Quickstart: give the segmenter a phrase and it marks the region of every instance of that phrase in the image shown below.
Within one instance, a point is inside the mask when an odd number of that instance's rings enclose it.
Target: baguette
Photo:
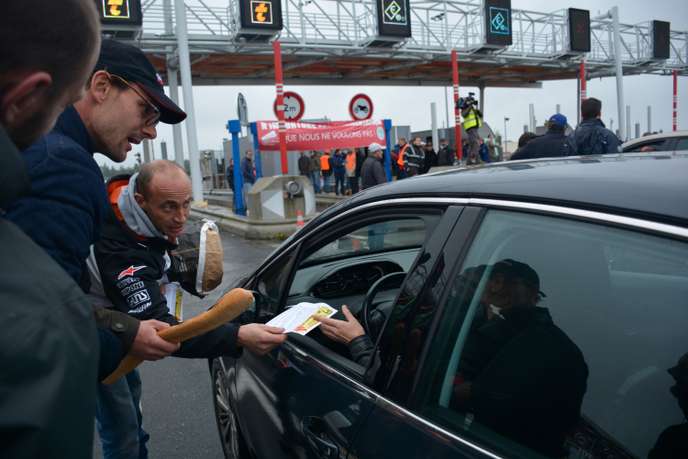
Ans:
[[[172,326],[158,332],[159,336],[169,342],[178,343],[208,332],[236,318],[254,302],[251,291],[235,288],[221,297],[211,309],[177,325]],[[111,384],[137,367],[143,360],[128,354],[120,363],[115,371],[102,381],[105,384]]]

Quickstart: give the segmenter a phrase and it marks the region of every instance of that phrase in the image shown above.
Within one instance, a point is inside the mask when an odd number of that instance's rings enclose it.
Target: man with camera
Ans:
[[[477,164],[481,163],[479,152],[480,147],[478,130],[482,126],[483,122],[482,118],[483,116],[481,112],[478,108],[478,102],[475,98],[473,92],[469,92],[468,97],[458,99],[457,104],[463,118],[463,128],[466,132],[468,139],[468,151],[467,164]]]

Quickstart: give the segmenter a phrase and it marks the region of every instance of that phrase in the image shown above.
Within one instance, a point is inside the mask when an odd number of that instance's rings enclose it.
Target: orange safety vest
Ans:
[[[346,166],[345,166],[348,171],[352,171],[355,170],[356,166],[356,153],[352,153],[347,155],[346,160]]]
[[[326,171],[330,170],[330,165],[329,161],[330,157],[329,155],[322,155],[320,158],[321,169],[322,171]]]
[[[398,156],[397,163],[400,168],[403,168],[405,164],[404,163],[405,153],[408,148],[411,145],[407,143],[401,148]]]

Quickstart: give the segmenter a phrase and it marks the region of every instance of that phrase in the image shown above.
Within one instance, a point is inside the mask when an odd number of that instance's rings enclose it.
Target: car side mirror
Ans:
[[[254,300],[252,305],[242,314],[241,319],[243,323],[265,323],[271,319],[272,315],[267,311],[268,301],[265,295],[257,290],[251,290]]]

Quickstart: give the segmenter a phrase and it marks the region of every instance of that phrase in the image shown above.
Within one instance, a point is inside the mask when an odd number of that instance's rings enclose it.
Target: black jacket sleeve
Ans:
[[[150,249],[141,247],[140,249],[123,244],[119,245],[110,241],[96,243],[94,250],[105,293],[116,309],[140,320],[156,319],[174,325],[178,323],[175,317],[169,312],[166,300],[161,291],[158,281],[164,274],[164,260],[160,257],[151,256]],[[190,358],[212,358],[223,355],[240,356],[241,350],[237,344],[238,327],[232,324],[226,324],[217,329],[182,343],[181,348],[173,355]]]
[[[358,364],[364,367],[367,367],[373,356],[375,346],[368,335],[364,334],[351,340],[348,344],[349,351],[351,354],[353,360]]]
[[[385,183],[387,182],[387,178],[384,170],[382,165],[383,164],[378,161],[376,161],[376,163],[373,168],[373,172],[376,183],[379,184]]]
[[[105,308],[96,308],[94,312],[96,323],[99,329],[107,330],[115,335],[119,339],[123,353],[127,355],[133,343],[139,328],[140,323],[137,319],[119,311]]]

